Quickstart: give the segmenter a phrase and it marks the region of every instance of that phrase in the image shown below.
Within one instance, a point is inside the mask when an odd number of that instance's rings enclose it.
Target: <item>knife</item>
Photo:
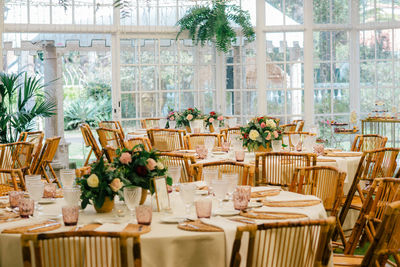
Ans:
[[[57,222],[55,223],[50,223],[40,226],[28,229],[27,231],[29,232],[32,231],[43,228],[46,228],[52,226],[58,225],[61,223]]]
[[[186,224],[181,224],[181,225],[190,227],[196,229],[200,229],[200,228],[196,226],[191,224],[185,223]]]

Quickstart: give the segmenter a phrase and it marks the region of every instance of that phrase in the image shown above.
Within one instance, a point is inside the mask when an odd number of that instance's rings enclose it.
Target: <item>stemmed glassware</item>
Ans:
[[[290,138],[295,152],[297,149],[297,147],[300,141],[300,135],[298,134],[293,134],[289,136],[291,137]]]
[[[224,200],[229,189],[229,181],[227,180],[217,180],[215,179],[211,181],[211,186],[212,184],[213,191],[216,197],[219,201],[219,208],[217,209],[222,210],[223,208],[223,200]]]
[[[230,198],[231,198],[234,191],[235,191],[237,184],[238,186],[239,175],[236,173],[226,173],[222,174],[222,180],[224,180],[228,181],[228,193]]]
[[[131,186],[129,187],[124,187],[123,191],[125,204],[126,204],[129,210],[130,210],[131,216],[135,216],[135,209],[139,204],[140,202],[142,189],[139,187],[135,186]]]
[[[194,200],[195,193],[196,187],[194,184],[190,183],[184,183],[180,184],[180,196],[185,205],[185,208],[186,216],[190,215],[190,209],[193,204]]]
[[[41,205],[40,207],[39,201],[42,199],[44,190],[44,183],[41,181],[37,182],[31,182],[26,184],[27,190],[30,196],[35,202],[36,210],[38,211],[42,210]]]
[[[171,176],[171,177],[173,181],[173,186],[176,187],[178,186],[180,182],[181,174],[182,167],[180,166],[169,166],[168,169],[168,175]]]
[[[211,152],[214,147],[215,142],[215,138],[213,137],[205,137],[204,144],[208,151]]]
[[[209,188],[211,185],[211,181],[214,179],[218,179],[219,174],[219,170],[218,169],[214,169],[208,168],[207,169],[203,169],[202,173],[203,175],[203,179],[204,181],[207,185]]]

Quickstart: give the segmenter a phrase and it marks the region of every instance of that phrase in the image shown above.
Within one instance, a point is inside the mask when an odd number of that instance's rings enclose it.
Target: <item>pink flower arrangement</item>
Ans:
[[[271,132],[269,132],[266,138],[266,140],[269,140],[267,141],[271,140]]]
[[[266,127],[265,121],[264,123],[263,121],[260,125],[260,126],[262,129]]]
[[[147,162],[146,167],[147,169],[151,171],[154,170],[157,165],[157,163],[154,159],[150,158],[145,162]]]
[[[123,186],[123,184],[119,178],[115,178],[109,185],[112,190],[112,191],[116,192],[122,188]]]
[[[225,119],[224,118],[221,114],[220,116],[218,116],[217,120],[221,121]]]
[[[127,165],[132,162],[132,157],[130,153],[126,152],[125,152],[121,154],[120,161],[121,163]]]
[[[186,119],[189,121],[191,121],[193,119],[193,115],[192,114],[188,114],[190,115],[187,115]]]
[[[274,138],[278,138],[279,137],[279,133],[276,131],[273,132]]]
[[[210,118],[209,121],[210,123],[214,122],[214,118]]]

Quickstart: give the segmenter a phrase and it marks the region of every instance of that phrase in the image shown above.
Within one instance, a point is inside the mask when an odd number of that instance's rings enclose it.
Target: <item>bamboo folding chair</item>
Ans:
[[[147,134],[152,145],[153,149],[158,150],[162,152],[170,152],[185,149],[184,141],[184,137],[187,133],[183,130],[167,129],[148,129]]]
[[[343,195],[343,190],[344,180],[346,176],[346,172],[339,172],[338,168],[327,166],[313,166],[311,167],[306,167],[296,168],[294,173],[292,182],[290,186],[289,191],[307,195],[312,195],[316,196],[322,200],[325,209],[330,215],[336,218],[337,229],[344,245],[346,241],[345,236],[338,218],[339,211]]]
[[[285,133],[290,132],[295,132],[296,130],[296,124],[290,123],[292,124],[285,124],[280,126],[280,128],[283,130],[281,131]]]
[[[360,181],[365,181],[371,183],[376,178],[389,177],[393,177],[397,165],[396,160],[400,151],[400,148],[383,148],[363,153],[351,186],[348,192],[339,216],[340,222],[343,225],[349,210],[352,209],[361,210],[365,198],[364,193],[365,192],[361,186]]]
[[[305,120],[295,120],[294,119],[293,124],[297,125],[296,126],[294,131],[297,132],[302,132],[304,127],[305,122],[303,121]]]
[[[61,185],[55,172],[51,164],[54,158],[57,151],[58,147],[61,137],[54,137],[52,138],[47,138],[44,145],[38,160],[37,164],[34,168],[33,174],[39,174],[45,177],[46,181],[50,184],[52,182],[49,177],[46,171],[47,166],[48,167],[52,175],[54,180],[61,189]]]
[[[240,162],[232,161],[218,161],[216,162],[199,163],[191,165],[192,173],[196,181],[200,181],[204,179],[202,179],[204,169],[218,169],[219,175],[218,179],[221,179],[223,174],[232,174],[237,173],[239,176],[238,185],[249,185],[254,186],[254,166]]]
[[[291,149],[295,149],[293,144],[292,141],[292,135],[298,135],[300,136],[299,143],[303,141],[306,136],[314,136],[317,134],[306,132],[301,132],[291,131],[289,132],[284,132],[281,134],[286,135],[287,135],[289,140],[289,145]]]
[[[0,144],[0,196],[6,195],[9,191],[22,190],[26,190],[24,179],[24,173],[30,168],[30,164],[32,160],[32,153],[34,146],[33,144],[25,142],[15,142],[17,143]]]
[[[196,149],[197,146],[201,145],[205,145],[206,141],[210,141],[214,143],[214,147],[221,147],[222,141],[225,141],[225,138],[223,134],[205,133],[200,133],[196,134],[189,134],[185,136],[185,144],[187,149],[191,150]]]
[[[132,149],[137,145],[142,144],[147,152],[152,150],[152,147],[149,139],[145,137],[134,137],[136,138],[132,138],[124,142],[125,149],[126,148],[130,150]]]
[[[289,187],[291,183],[295,169],[299,167],[307,167],[316,165],[316,154],[310,153],[281,152],[262,152],[260,153],[256,153],[255,160],[255,180],[256,186],[261,185],[277,185],[285,187]]]
[[[49,266],[53,267],[72,266],[77,266],[82,267],[87,266],[100,267],[104,266],[117,267],[128,267],[128,253],[132,253],[135,267],[141,267],[141,248],[140,235],[127,232],[108,232],[86,231],[69,231],[67,232],[48,233],[36,234],[22,234],[21,239],[24,266],[31,266],[42,267]],[[127,245],[127,240],[133,238],[133,248],[131,252],[128,252]]]
[[[159,118],[145,118],[147,119],[143,119],[139,122],[141,122],[141,126],[143,129],[160,128],[160,126],[159,124],[161,119]]]
[[[99,137],[99,141],[102,147],[103,151],[103,152],[106,156],[109,162],[113,162],[114,159],[117,155],[115,150],[124,148],[124,140],[119,130],[103,128],[99,128],[95,130],[97,131]]]
[[[19,137],[18,142],[28,142],[33,144],[34,146],[32,153],[32,161],[30,164],[30,172],[33,172],[33,168],[37,163],[43,144],[44,134],[42,131],[36,131],[34,132],[22,132]]]
[[[121,124],[120,121],[102,121],[100,122],[99,123],[99,128],[103,128],[110,129],[119,130],[123,140],[125,137],[125,135]]]
[[[383,214],[381,222],[377,230],[372,242],[364,256],[344,255],[334,254],[333,259],[334,266],[364,266],[368,267],[391,266],[400,266],[400,227],[398,227],[400,223],[400,201],[389,203],[383,211],[382,209]]]
[[[372,184],[362,207],[356,223],[346,244],[344,252],[346,254],[353,255],[363,233],[365,234],[370,243],[372,242],[376,233],[377,226],[381,223],[386,206],[392,202],[400,200],[400,179],[392,178],[376,178]]]
[[[306,267],[323,266],[327,266],[331,255],[330,245],[331,237],[335,223],[335,217],[329,217],[328,219],[322,220],[287,221],[281,222],[258,224],[249,224],[245,226],[239,226],[237,230],[231,256],[230,267],[240,267],[241,256],[239,252],[242,240],[243,233],[249,232],[248,250],[246,262],[246,267],[267,266],[277,266],[284,267],[301,266]]]
[[[92,153],[93,152],[96,157],[97,161],[99,161],[103,156],[103,152],[99,147],[95,138],[88,124],[85,123],[80,125],[80,127],[85,144],[86,147],[91,147],[91,148],[87,157],[85,161],[84,166],[88,166],[90,158]]]
[[[184,183],[189,182],[193,182],[193,178],[191,170],[191,166],[196,162],[193,154],[180,153],[166,152],[160,152],[159,155],[160,160],[164,165],[168,167],[173,166],[181,166],[181,175],[180,182]]]
[[[239,139],[241,138],[241,134],[240,127],[232,127],[234,128],[230,128],[222,129],[220,130],[220,134],[223,134],[226,141],[230,142],[234,139]]]
[[[354,140],[352,144],[351,151],[362,152],[374,150],[382,148],[384,148],[387,142],[388,138],[386,137],[375,134],[365,134],[363,135],[356,135]]]

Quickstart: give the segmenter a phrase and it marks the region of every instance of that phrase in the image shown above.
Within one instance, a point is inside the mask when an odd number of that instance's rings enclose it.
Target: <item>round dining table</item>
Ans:
[[[240,218],[240,216],[227,217],[215,216],[218,205],[217,200],[213,197],[213,215],[210,220],[211,224],[215,220],[220,223],[226,224],[229,231],[225,229],[221,232],[204,232],[188,231],[179,229],[178,224],[162,222],[167,218],[177,216],[189,218],[196,218],[194,206],[191,207],[190,214],[187,215],[179,193],[175,191],[169,194],[170,204],[170,209],[162,212],[154,211],[154,197],[148,196],[147,203],[153,203],[153,215],[150,232],[141,235],[141,250],[142,266],[149,267],[179,267],[207,267],[224,267],[228,266],[233,244],[236,227],[243,223],[233,222],[232,218]],[[125,209],[123,202],[116,200],[115,208],[111,213],[99,214],[94,210],[93,206],[89,206],[84,210],[80,210],[78,226],[95,223],[103,226],[107,224],[117,229],[122,225],[129,223],[135,224],[136,220],[127,210],[120,212]],[[23,263],[20,239],[20,234],[0,233],[0,267],[22,267]],[[61,198],[42,206],[44,210],[28,219],[18,219],[14,221],[0,222],[0,232],[6,229],[43,222],[51,218],[62,223],[61,208],[67,203]],[[322,203],[313,206],[301,207],[261,207],[256,209],[265,211],[286,212],[306,215],[307,219],[325,219],[327,215]],[[301,200],[308,197],[315,198],[314,196],[306,196],[284,191],[281,191],[276,200],[288,199],[295,200]],[[74,231],[75,227],[62,225],[57,231]],[[233,202],[225,201],[222,206],[227,210],[233,210]],[[255,220],[256,223],[274,222],[277,220]],[[207,197],[196,193],[195,198]],[[242,249],[246,250],[247,243],[245,241]],[[0,201],[7,202],[7,198],[2,197]],[[252,188],[253,192],[264,188]],[[195,183],[199,188],[202,184]],[[129,261],[132,262],[132,254]],[[244,259],[241,266],[244,266]]]

